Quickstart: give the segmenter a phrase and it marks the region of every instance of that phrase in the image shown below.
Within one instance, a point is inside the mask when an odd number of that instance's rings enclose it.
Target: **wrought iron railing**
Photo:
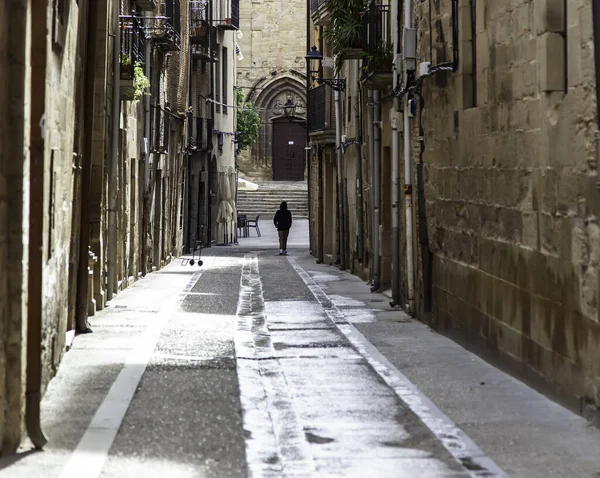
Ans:
[[[121,50],[120,52],[122,60],[126,58],[131,61],[132,64],[144,62],[145,44],[145,36],[143,24],[140,19],[133,16],[120,16],[120,38]]]
[[[195,133],[192,143],[196,150],[201,151],[211,151],[213,147],[212,140],[214,125],[213,119],[201,118],[195,118],[195,126],[196,124]]]
[[[313,14],[317,12],[321,6],[322,5],[328,3],[329,0],[311,0],[311,14]]]
[[[367,58],[380,58],[392,56],[392,40],[392,27],[390,5],[388,1],[372,1],[369,7],[363,18],[363,45]]]
[[[309,90],[309,97],[308,120],[308,128],[309,132],[313,132],[329,130],[333,129],[335,120],[332,90],[324,84]]]
[[[180,0],[163,0],[160,4],[160,9],[159,16],[153,19],[151,30],[151,34],[155,44],[159,47],[165,50],[180,50],[181,39],[180,37],[181,31]]]
[[[208,20],[208,2],[204,0],[190,2],[190,34],[191,52],[193,57],[207,61],[217,61],[217,29],[211,25]]]

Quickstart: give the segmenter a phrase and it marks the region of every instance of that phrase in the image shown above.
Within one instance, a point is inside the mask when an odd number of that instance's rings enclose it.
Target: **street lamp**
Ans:
[[[285,116],[289,118],[297,116],[296,115],[296,106],[293,102],[291,97],[289,95],[286,102],[283,106]]]
[[[321,70],[321,63],[323,59],[323,55],[319,52],[316,46],[313,46],[310,50],[305,57],[306,60],[309,65],[309,70],[311,74],[319,74]],[[316,80],[318,84],[324,84],[330,86],[333,90],[341,92],[346,90],[346,79],[334,78],[329,79],[327,78],[323,78],[319,76]],[[312,68],[313,63],[317,61],[317,66],[316,70]]]

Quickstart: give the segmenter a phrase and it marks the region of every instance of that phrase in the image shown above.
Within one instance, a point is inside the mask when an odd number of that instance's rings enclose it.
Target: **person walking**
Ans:
[[[273,220],[274,224],[278,231],[279,239],[280,250],[279,255],[287,255],[287,240],[289,235],[289,231],[292,225],[292,216],[291,212],[287,208],[287,201],[282,201],[280,205],[280,209],[276,213]]]

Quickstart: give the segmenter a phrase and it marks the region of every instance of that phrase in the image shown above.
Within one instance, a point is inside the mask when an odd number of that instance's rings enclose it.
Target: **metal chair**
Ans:
[[[239,237],[245,238],[248,237],[247,220],[247,215],[245,214],[239,214],[237,217],[237,225]]]
[[[259,221],[260,214],[258,215],[257,215],[255,220],[250,219],[246,221],[246,227],[248,231],[248,236],[249,234],[249,228],[255,228],[258,237],[261,237],[261,235],[258,221]]]

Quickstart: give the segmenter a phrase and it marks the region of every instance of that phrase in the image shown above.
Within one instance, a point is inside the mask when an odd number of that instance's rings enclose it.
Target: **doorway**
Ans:
[[[272,150],[272,159],[273,181],[303,181],[305,172],[305,153],[306,131],[302,125],[297,123],[293,123],[286,119],[273,121]]]

